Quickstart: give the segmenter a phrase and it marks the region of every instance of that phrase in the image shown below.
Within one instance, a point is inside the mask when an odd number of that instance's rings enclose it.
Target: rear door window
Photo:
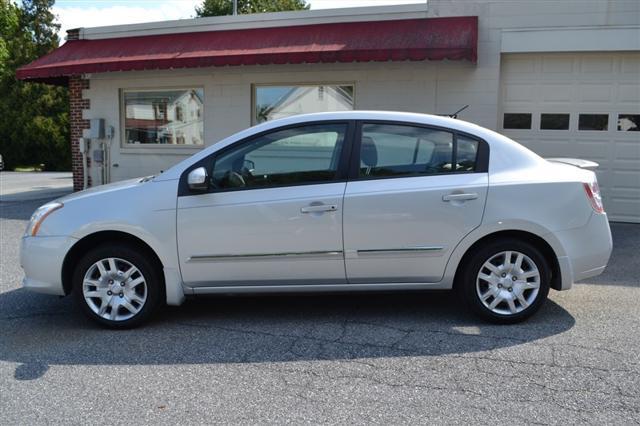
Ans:
[[[449,132],[405,125],[373,124],[363,124],[362,129],[360,156],[360,169],[359,176],[364,177],[382,177],[405,176],[443,173],[451,170],[453,154],[453,134]]]
[[[389,124],[363,123],[362,128],[360,150],[360,161],[358,174],[360,178],[373,178],[432,175],[454,172],[475,172],[478,155],[479,141],[462,135],[457,136],[451,131],[400,124]]]

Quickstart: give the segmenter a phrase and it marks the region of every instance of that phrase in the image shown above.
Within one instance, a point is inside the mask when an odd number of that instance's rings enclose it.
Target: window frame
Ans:
[[[188,196],[243,191],[252,191],[313,185],[340,183],[347,181],[349,160],[352,152],[353,140],[355,129],[355,122],[352,120],[345,119],[343,120],[331,120],[313,121],[277,127],[257,133],[237,141],[209,155],[193,164],[184,171],[181,175],[178,187],[178,196]],[[194,192],[189,189],[187,181],[188,174],[193,170],[200,167],[205,167],[210,178],[211,178],[217,157],[251,143],[256,139],[269,134],[291,129],[309,127],[319,125],[330,125],[332,124],[345,125],[345,132],[343,144],[334,179],[323,181],[305,182],[274,185],[270,186],[254,187],[222,188],[224,189],[210,187],[208,191],[204,192]]]
[[[638,120],[639,122],[637,125],[636,130],[627,130],[627,131],[620,129],[618,123],[620,119],[621,116],[639,116],[640,118],[640,112],[634,113],[624,113],[618,112],[614,114],[615,122],[615,130],[617,133],[624,134],[630,133],[633,134],[638,134],[635,132],[640,132],[640,119]]]
[[[290,82],[256,83],[251,84],[251,99],[250,122],[252,127],[259,124],[255,115],[257,103],[257,89],[261,87],[280,87],[291,86],[306,87],[329,86],[351,86],[353,89],[353,111],[357,110],[357,89],[355,81],[330,82],[324,81],[319,82],[315,81],[310,82],[300,82],[294,83]],[[304,112],[300,114],[305,114]]]
[[[567,112],[541,112],[539,117],[538,129],[545,132],[549,131],[554,132],[562,132],[571,131],[571,113]],[[567,119],[566,128],[557,129],[551,128],[543,128],[543,116],[566,116]]]
[[[576,130],[579,132],[608,132],[612,130],[612,122],[610,113],[600,112],[582,112],[577,114],[577,123]],[[582,116],[607,116],[607,129],[581,129],[580,120]],[[617,119],[613,126],[617,131]]]
[[[507,131],[527,131],[534,130],[534,118],[535,114],[531,112],[502,112],[501,129]],[[505,121],[506,115],[528,115],[530,120],[529,127],[523,128],[505,127]]]
[[[132,153],[143,153],[152,150],[156,150],[167,153],[178,153],[185,150],[184,154],[188,154],[197,152],[207,147],[206,142],[206,136],[205,115],[204,110],[206,107],[206,92],[205,87],[202,83],[201,85],[176,86],[142,87],[129,87],[119,88],[119,129],[120,133],[119,137],[120,141],[119,145],[121,152]],[[201,115],[203,132],[203,143],[199,145],[191,144],[187,145],[173,144],[130,144],[126,143],[126,115],[125,92],[147,92],[166,91],[189,90],[202,90],[203,98],[203,103]]]
[[[484,173],[488,173],[489,157],[489,145],[484,139],[472,134],[447,127],[402,121],[384,120],[356,120],[351,151],[352,153],[349,166],[348,181],[360,181],[407,178],[426,178],[430,177],[463,174]],[[453,137],[452,156],[452,163],[455,164],[457,153],[457,140],[459,135],[478,141],[478,152],[476,160],[476,168],[472,171],[453,171],[435,173],[410,175],[388,176],[360,176],[360,155],[363,124],[374,124],[404,126],[418,127],[427,130],[443,131],[452,133]]]

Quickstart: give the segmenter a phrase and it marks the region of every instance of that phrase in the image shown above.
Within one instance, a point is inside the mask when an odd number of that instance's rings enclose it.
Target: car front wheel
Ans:
[[[128,328],[136,326],[145,321],[154,312],[161,302],[161,284],[159,279],[158,272],[151,262],[139,251],[125,245],[113,244],[106,244],[90,251],[80,259],[74,272],[73,283],[75,298],[86,315],[103,325],[114,328]]]
[[[528,318],[541,308],[548,295],[551,275],[547,260],[535,246],[523,241],[512,239],[492,242],[471,253],[464,267],[460,284],[466,304],[476,313],[488,320],[499,323],[515,323]]]

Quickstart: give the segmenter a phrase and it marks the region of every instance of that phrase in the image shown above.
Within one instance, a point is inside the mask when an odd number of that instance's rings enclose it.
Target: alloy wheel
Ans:
[[[89,267],[83,278],[82,288],[84,299],[91,310],[101,318],[113,321],[125,321],[137,315],[143,308],[147,299],[148,292],[146,279],[137,267],[124,259],[109,257],[98,261]]]
[[[476,283],[476,293],[483,305],[493,313],[506,316],[512,315],[522,312],[534,303],[540,290],[541,280],[541,275],[538,267],[532,259],[523,253],[516,251],[503,251],[494,255],[484,263],[477,274]]]

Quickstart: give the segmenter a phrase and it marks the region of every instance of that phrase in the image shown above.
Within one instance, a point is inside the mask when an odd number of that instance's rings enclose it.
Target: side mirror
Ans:
[[[189,172],[187,180],[188,186],[190,190],[197,192],[203,192],[209,190],[209,184],[208,173],[204,167],[199,167]]]
[[[243,165],[243,167],[252,172],[255,170],[255,162],[251,160],[246,160],[245,158]]]

